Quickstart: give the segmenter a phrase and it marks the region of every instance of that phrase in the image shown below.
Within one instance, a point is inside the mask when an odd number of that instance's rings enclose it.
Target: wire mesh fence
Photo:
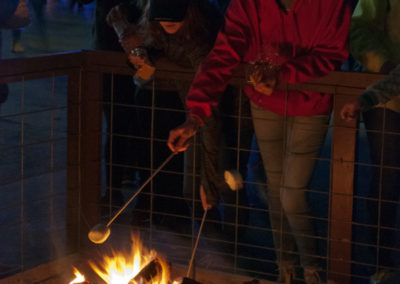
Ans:
[[[86,236],[91,227],[100,221],[107,222],[164,161],[170,154],[166,141],[169,131],[185,121],[186,113],[182,99],[174,86],[177,79],[190,82],[193,75],[189,70],[169,70],[166,65],[160,67],[154,80],[141,89],[134,85],[131,71],[120,54],[85,51],[80,53],[45,57],[42,65],[30,64],[28,59],[14,60],[0,71],[1,80],[8,83],[10,95],[0,112],[1,170],[0,186],[1,194],[1,274],[3,278],[91,246]],[[337,116],[341,106],[381,77],[376,75],[337,72],[327,77],[305,85],[282,87],[306,89],[334,94],[334,112],[324,118],[320,150],[316,157],[304,155],[303,159],[312,159],[310,178],[304,177],[308,188],[291,204],[285,204],[285,210],[307,198],[308,206],[304,212],[290,214],[294,220],[312,225],[312,229],[294,232],[295,239],[313,243],[313,249],[299,254],[299,242],[293,247],[279,247],[293,232],[284,225],[282,208],[269,208],[283,199],[281,188],[277,196],[266,192],[272,186],[266,178],[263,159],[257,146],[250,103],[241,88],[244,81],[241,74],[236,74],[223,98],[214,132],[220,142],[215,159],[219,161],[217,176],[223,181],[224,171],[234,169],[241,173],[244,183],[243,190],[233,191],[223,185],[219,205],[208,213],[195,261],[196,267],[225,271],[275,281],[279,275],[277,257],[287,254],[297,258],[307,256],[319,262],[324,278],[334,279],[339,283],[369,283],[371,275],[383,270],[396,271],[398,255],[397,193],[386,186],[398,179],[398,165],[388,160],[389,156],[394,158],[397,151],[394,142],[384,144],[387,138],[395,140],[399,132],[390,128],[383,136],[379,130],[367,131],[363,118],[357,123],[346,123]],[[187,152],[178,154],[166,164],[111,226],[110,246],[122,243],[131,230],[139,232],[146,245],[159,250],[173,263],[186,265],[189,261],[203,212],[199,195],[203,175],[205,131],[200,131]],[[293,124],[288,116],[280,126],[308,128],[311,124],[306,120]],[[370,136],[376,139],[381,153],[378,158],[371,156]],[[298,259],[295,265],[298,281],[302,280],[302,269]],[[259,123],[266,124],[272,121],[272,117],[261,117]],[[280,153],[296,153],[296,149],[283,148]],[[271,226],[270,220],[279,220],[279,226]],[[280,139],[289,140],[294,137],[284,135]],[[293,190],[289,181],[286,191]]]
[[[66,115],[67,111],[66,96],[66,77],[52,75],[45,79],[27,80],[21,76],[21,81],[8,84],[9,92],[9,100],[2,105],[1,114],[1,204],[1,241],[2,246],[1,261],[1,275],[7,275],[36,266],[44,261],[49,261],[56,258],[59,253],[65,250],[62,245],[65,241],[66,193],[66,152],[67,140]]]

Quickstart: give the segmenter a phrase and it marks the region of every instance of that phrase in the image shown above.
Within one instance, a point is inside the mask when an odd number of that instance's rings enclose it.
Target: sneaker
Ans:
[[[24,52],[24,48],[20,42],[14,42],[12,48],[11,52],[12,51],[14,53],[22,53]]]
[[[306,284],[322,284],[321,278],[317,268],[304,268],[304,279]]]

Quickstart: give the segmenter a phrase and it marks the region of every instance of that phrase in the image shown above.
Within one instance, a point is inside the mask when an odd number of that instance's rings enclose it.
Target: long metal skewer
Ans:
[[[125,209],[136,197],[145,187],[154,177],[176,154],[177,153],[171,153],[169,157],[156,169],[153,173],[142,185],[135,193],[116,213],[109,221],[106,225],[106,227],[109,227],[113,222]]]
[[[191,271],[194,260],[195,255],[197,250],[198,245],[201,233],[203,228],[207,213],[208,209],[204,210],[204,211],[201,223],[196,240],[192,253],[191,258],[189,264],[188,271],[187,269],[186,277],[189,278],[189,275]]]

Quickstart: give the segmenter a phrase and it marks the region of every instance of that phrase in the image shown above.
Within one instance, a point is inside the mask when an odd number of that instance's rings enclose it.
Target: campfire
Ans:
[[[153,250],[149,250],[144,247],[139,237],[132,235],[131,239],[132,241],[130,251],[119,251],[111,250],[110,255],[104,255],[102,260],[98,261],[89,261],[89,265],[93,270],[105,283],[110,284],[176,284],[179,282],[170,280],[170,268],[166,261]],[[75,279],[74,279],[68,284],[81,284],[88,283],[95,284],[86,279],[78,269],[74,268]]]

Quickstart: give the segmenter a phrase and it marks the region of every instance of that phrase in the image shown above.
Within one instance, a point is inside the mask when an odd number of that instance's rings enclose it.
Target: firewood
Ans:
[[[134,278],[129,281],[129,284],[137,283],[141,280],[144,280],[148,282],[153,278],[160,272],[162,268],[160,263],[158,259],[156,258],[155,258],[144,267]]]
[[[243,282],[243,284],[259,284],[259,280],[255,279],[254,279],[250,281]]]
[[[184,277],[182,283],[183,284],[200,284],[202,283],[198,282],[197,281],[187,277]]]

